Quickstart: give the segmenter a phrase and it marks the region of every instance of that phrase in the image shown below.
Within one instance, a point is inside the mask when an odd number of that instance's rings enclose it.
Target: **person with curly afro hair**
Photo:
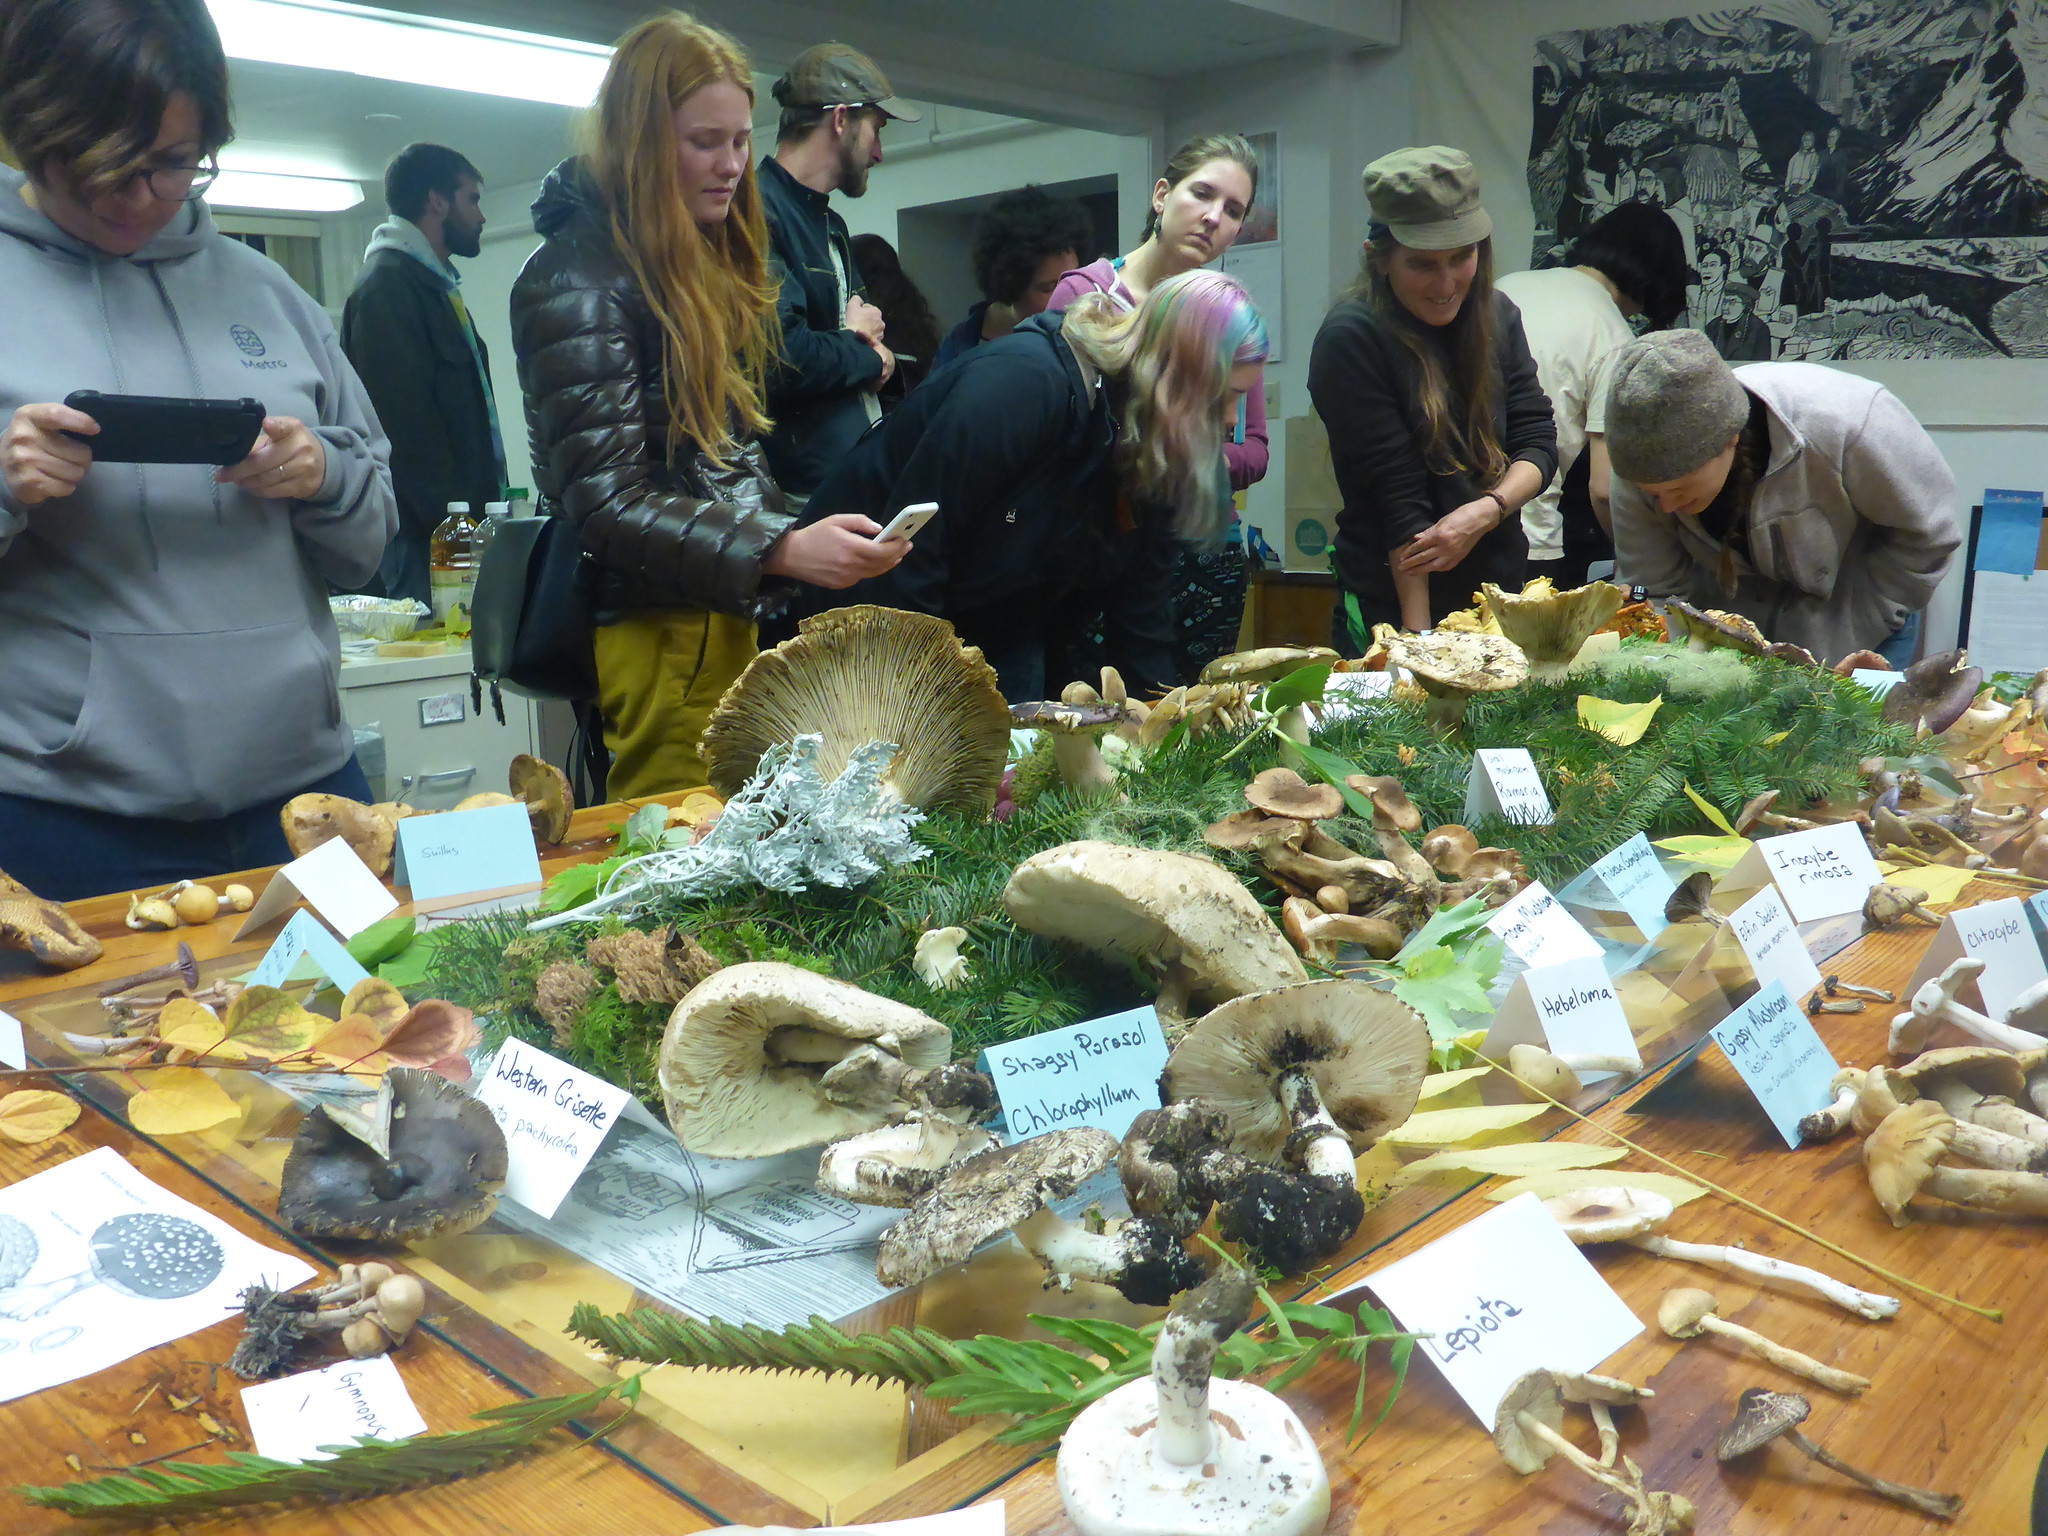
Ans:
[[[985,299],[971,306],[966,318],[948,334],[936,354],[939,367],[986,341],[1009,334],[1019,322],[1043,311],[1063,273],[1079,266],[1094,251],[1093,224],[1086,210],[1074,200],[1055,197],[1034,185],[1002,194],[983,212],[975,228],[973,259],[976,279]]]

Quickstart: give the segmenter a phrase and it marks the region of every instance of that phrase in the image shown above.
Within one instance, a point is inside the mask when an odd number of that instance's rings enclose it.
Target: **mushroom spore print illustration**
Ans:
[[[93,1285],[104,1284],[134,1300],[169,1300],[195,1295],[214,1282],[225,1269],[225,1253],[216,1236],[194,1221],[158,1213],[140,1212],[115,1216],[101,1223],[89,1237],[90,1268],[50,1281],[22,1285],[20,1278],[36,1260],[37,1240],[33,1229],[10,1218],[0,1233],[0,1274],[15,1272],[16,1281],[0,1294],[0,1317],[18,1321],[45,1315],[70,1296]],[[21,1239],[13,1227],[27,1234],[28,1256],[24,1264],[16,1257]]]

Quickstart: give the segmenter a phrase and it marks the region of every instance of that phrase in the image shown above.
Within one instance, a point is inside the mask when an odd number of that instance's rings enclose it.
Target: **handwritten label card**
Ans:
[[[1523,1194],[1470,1221],[1411,1256],[1378,1271],[1356,1289],[1370,1288],[1406,1329],[1432,1335],[1421,1346],[1484,1426],[1490,1427],[1501,1399],[1515,1380],[1532,1369],[1590,1372],[1642,1331],[1642,1325],[1532,1194]]]
[[[2048,979],[2048,970],[2030,924],[2025,903],[2016,897],[1990,901],[1946,914],[1905,991],[1908,997],[1925,982],[1940,975],[1955,960],[1967,957],[1982,959],[1986,966],[1974,982],[1960,990],[1961,999],[1999,1021],[2022,992]]]
[[[1799,1120],[1831,1102],[1830,1085],[1839,1068],[1806,1015],[1781,983],[1771,982],[1710,1032],[1789,1146],[1800,1145]]]
[[[23,1027],[17,1018],[0,1009],[0,1064],[17,1070],[26,1069],[27,1060]]]
[[[2027,899],[2027,907],[2032,916],[2037,936],[2048,946],[2048,890],[2044,890]]]
[[[324,1369],[300,1373],[242,1389],[241,1395],[257,1454],[294,1463],[330,1459],[331,1452],[322,1447],[345,1447],[364,1437],[395,1441],[425,1432],[428,1427],[413,1402],[390,1355],[378,1355],[365,1360],[347,1360]]]
[[[540,889],[543,881],[529,814],[523,803],[411,817],[398,823],[398,840],[415,910],[426,911]]]
[[[1614,902],[1618,904],[1647,939],[1654,939],[1669,925],[1664,915],[1665,904],[1676,889],[1676,882],[1664,868],[1646,834],[1638,833],[1592,865],[1590,871]]]
[[[594,1154],[631,1095],[524,1042],[509,1038],[489,1063],[474,1093],[499,1122],[506,1136],[508,1162],[505,1195],[542,1217],[552,1217]]]
[[[1761,989],[1777,981],[1793,997],[1804,997],[1821,984],[1821,974],[1804,946],[1778,889],[1768,885],[1735,911],[1728,920]]]
[[[1850,675],[1853,682],[1867,689],[1879,698],[1883,698],[1904,679],[1904,672],[1859,668],[1852,671]]]
[[[1531,754],[1525,748],[1481,749],[1475,753],[1463,816],[1469,824],[1491,815],[1522,824],[1549,825],[1554,819],[1551,804]]]
[[[1727,879],[1737,889],[1766,878],[1776,881],[1795,922],[1803,923],[1859,911],[1872,887],[1883,879],[1859,826],[1845,822],[1763,839],[1753,845]]]
[[[986,1049],[988,1068],[996,1084],[1013,1142],[1054,1130],[1093,1125],[1121,1138],[1138,1113],[1160,1106],[1158,1082],[1169,1052],[1154,1008],[1144,1006]]]
[[[1540,881],[1533,881],[1504,906],[1485,925],[1525,966],[1534,967],[1583,958],[1599,959],[1605,951]]]
[[[345,841],[336,837],[279,868],[234,935],[243,938],[273,921],[302,896],[345,941],[396,909],[399,902]]]
[[[1481,1054],[1491,1060],[1505,1061],[1509,1049],[1516,1044],[1542,1045],[1559,1056],[1604,1056],[1630,1061],[1639,1069],[1642,1059],[1624,1011],[1600,958],[1581,958],[1523,971],[1517,975],[1482,1044]],[[1614,1074],[1603,1071],[1580,1071],[1582,1081],[1598,1081]],[[1509,1086],[1510,1101],[1520,1099]]]
[[[293,979],[305,979],[315,969],[345,992],[370,976],[312,913],[301,910],[293,915],[249,978],[252,985],[279,987]]]

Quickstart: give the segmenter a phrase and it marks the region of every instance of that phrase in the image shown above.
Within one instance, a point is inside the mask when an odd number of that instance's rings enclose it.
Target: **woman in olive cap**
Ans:
[[[1345,504],[1338,517],[1335,563],[1343,598],[1333,620],[1333,645],[1356,656],[1378,622],[1420,631],[1467,604],[1486,580],[1517,591],[1524,582],[1529,548],[1517,515],[1550,481],[1557,464],[1556,431],[1516,307],[1493,287],[1490,218],[1480,205],[1477,173],[1467,155],[1436,145],[1399,151],[1369,164],[1363,180],[1373,217],[1359,281],[1323,320],[1310,361],[1309,391],[1330,439],[1333,468]]]
[[[1916,653],[1921,611],[1939,584],[1959,543],[1956,484],[1935,443],[1896,396],[1869,380],[1811,363],[1758,363],[1731,370],[1700,331],[1672,330],[1649,334],[1623,348],[1613,367],[1606,420],[1619,581],[1642,585],[1652,597],[1670,596],[1747,615],[1769,639],[1801,645],[1826,662],[1868,648],[1902,668]]]

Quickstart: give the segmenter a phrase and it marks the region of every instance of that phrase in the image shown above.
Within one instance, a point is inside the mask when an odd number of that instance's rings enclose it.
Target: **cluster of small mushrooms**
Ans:
[[[350,1358],[367,1359],[389,1352],[403,1343],[424,1312],[426,1296],[421,1282],[413,1276],[396,1273],[388,1264],[373,1262],[341,1264],[333,1281],[311,1290],[278,1291],[256,1284],[243,1291],[244,1334],[228,1364],[245,1379],[268,1379],[300,1368],[304,1354],[316,1335],[336,1333]]]

